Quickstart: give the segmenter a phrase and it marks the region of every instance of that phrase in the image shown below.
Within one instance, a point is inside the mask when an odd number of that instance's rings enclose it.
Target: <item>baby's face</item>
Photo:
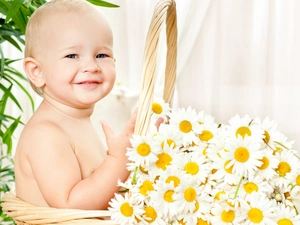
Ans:
[[[113,55],[113,41],[111,29],[103,17],[103,16],[95,12],[84,14],[60,13],[47,19],[43,28],[42,39],[39,43],[37,54],[37,59],[40,64],[45,83],[43,90],[44,95],[67,105],[84,108],[93,105],[108,94],[111,90],[114,84],[115,78],[115,67]]]

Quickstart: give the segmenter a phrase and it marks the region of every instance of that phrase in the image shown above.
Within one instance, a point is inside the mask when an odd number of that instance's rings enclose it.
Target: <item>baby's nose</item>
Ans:
[[[83,72],[99,72],[100,70],[99,66],[96,61],[97,60],[89,59],[91,60],[86,60],[84,63],[83,68]]]

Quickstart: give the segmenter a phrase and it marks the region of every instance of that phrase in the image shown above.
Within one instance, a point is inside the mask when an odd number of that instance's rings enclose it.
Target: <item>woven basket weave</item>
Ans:
[[[150,124],[150,115],[154,92],[154,81],[156,69],[156,59],[158,47],[159,36],[164,22],[166,22],[166,35],[167,51],[165,75],[164,94],[164,100],[171,104],[173,97],[176,74],[177,39],[176,5],[174,0],[160,0],[155,7],[151,23],[148,32],[145,47],[142,75],[142,86],[139,101],[139,112],[137,118],[135,130],[134,134],[141,135],[146,135]],[[2,209],[8,216],[13,218],[17,224],[23,225],[36,224],[93,224],[104,225],[108,224],[113,225],[118,225],[111,220],[111,212],[107,210],[89,210],[67,209],[60,209],[48,207],[41,207],[30,204],[21,200],[12,192],[8,192],[2,199]]]

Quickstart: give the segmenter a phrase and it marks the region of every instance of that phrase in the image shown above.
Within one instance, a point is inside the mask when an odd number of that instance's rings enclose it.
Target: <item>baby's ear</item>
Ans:
[[[26,73],[28,78],[33,85],[34,83],[34,86],[39,87],[39,88],[44,86],[45,82],[43,77],[39,62],[33,58],[29,57],[26,57],[24,60],[23,67],[24,65],[24,70]]]

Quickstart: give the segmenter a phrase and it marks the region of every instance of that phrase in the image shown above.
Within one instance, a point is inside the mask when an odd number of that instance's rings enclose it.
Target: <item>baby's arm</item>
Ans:
[[[134,131],[136,116],[135,112],[128,122],[124,130],[119,136],[114,135],[110,127],[104,121],[102,124],[107,140],[107,144],[109,148],[108,155],[101,165],[95,170],[91,176],[85,179],[81,178],[81,169],[70,142],[66,141],[66,137],[56,127],[44,126],[44,128],[49,135],[45,135],[41,138],[41,130],[32,135],[33,141],[35,144],[30,155],[29,160],[34,176],[43,196],[49,205],[49,206],[61,208],[101,209],[105,209],[109,201],[120,188],[116,185],[118,179],[125,180],[129,177],[129,171],[125,168],[128,161],[126,154],[126,150],[130,145],[130,138]]]

